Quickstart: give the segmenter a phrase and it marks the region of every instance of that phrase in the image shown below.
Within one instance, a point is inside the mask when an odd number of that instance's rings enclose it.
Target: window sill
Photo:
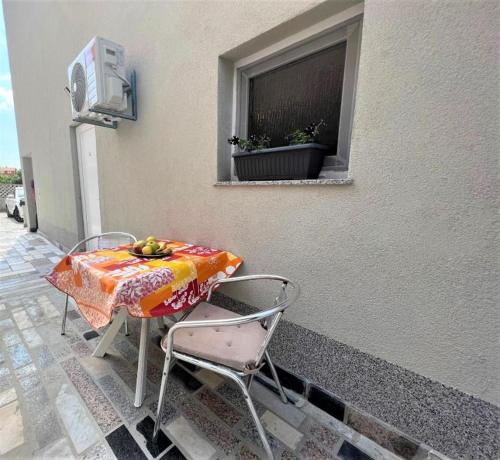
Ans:
[[[297,185],[301,186],[306,185],[306,186],[317,185],[323,186],[332,185],[350,185],[354,182],[352,178],[326,178],[324,179],[316,179],[294,180],[257,181],[218,181],[213,185],[218,186],[288,186],[292,186]]]

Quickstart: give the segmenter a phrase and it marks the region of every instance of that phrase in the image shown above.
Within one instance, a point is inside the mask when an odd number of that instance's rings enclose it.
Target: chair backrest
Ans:
[[[107,232],[91,236],[77,243],[68,253],[69,256],[75,252],[89,250],[106,249],[125,244],[130,244],[137,241],[137,238],[132,234],[124,232]]]
[[[261,348],[258,353],[256,363],[260,363],[268,345],[285,310],[295,302],[300,293],[300,289],[298,285],[290,280],[281,276],[275,275],[250,275],[215,281],[210,287],[208,294],[207,301],[210,301],[213,291],[218,285],[245,281],[268,280],[279,281],[281,284],[279,293],[275,298],[272,307],[264,309],[252,314],[225,320],[217,320],[218,326],[244,324],[258,321],[267,332]],[[201,320],[199,323],[205,322]],[[211,326],[207,323],[206,326]]]

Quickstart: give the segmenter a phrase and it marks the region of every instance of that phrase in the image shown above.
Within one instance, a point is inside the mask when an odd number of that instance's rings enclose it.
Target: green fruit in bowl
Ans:
[[[145,255],[152,255],[154,253],[153,249],[151,245],[145,245],[142,249],[142,254]]]
[[[142,241],[138,241],[133,244],[134,251],[136,249],[142,249],[143,246],[144,248],[145,242],[146,241],[140,240]]]
[[[154,242],[156,241],[156,237],[154,236],[149,236],[146,238],[146,242]]]
[[[156,243],[152,243],[147,246],[150,246],[152,248],[153,254],[157,252],[159,248],[159,245]]]

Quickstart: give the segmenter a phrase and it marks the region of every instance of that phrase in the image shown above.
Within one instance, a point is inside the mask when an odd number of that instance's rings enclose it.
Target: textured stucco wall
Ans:
[[[67,102],[67,94],[64,89],[67,84],[66,73],[58,71],[67,55],[62,50],[67,43],[64,38],[65,34],[56,27],[58,21],[55,17],[45,16],[49,11],[43,12],[41,6],[33,3],[18,3],[8,2],[3,5],[8,38],[9,54],[13,84],[16,101],[16,116],[20,157],[32,157],[35,184],[39,229],[54,240],[67,247],[71,247],[77,236],[74,189],[71,158]]]
[[[498,13],[495,2],[366,1],[351,157],[354,185],[334,187],[214,187],[217,170],[217,88],[218,56],[313,7],[317,2],[211,2],[106,3],[92,6],[72,2],[34,3],[5,2],[21,153],[32,153],[40,192],[40,226],[63,228],[76,233],[69,148],[69,102],[64,92],[67,65],[92,35],[102,35],[125,45],[129,65],[138,71],[139,121],[122,125],[117,131],[97,129],[103,229],[126,229],[141,235],[151,233],[230,249],[245,258],[243,273],[272,272],[298,279],[304,294],[288,315],[294,322],[429,377],[499,404],[498,373],[497,247],[495,243],[498,101],[495,38]],[[249,292],[240,289],[229,294],[248,301]]]

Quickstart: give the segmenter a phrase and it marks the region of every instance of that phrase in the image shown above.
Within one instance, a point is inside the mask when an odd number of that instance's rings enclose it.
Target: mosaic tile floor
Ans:
[[[258,459],[264,457],[258,436],[241,396],[232,384],[208,371],[175,365],[168,389],[168,397],[162,421],[163,437],[161,452],[156,452],[146,443],[154,421],[164,353],[154,346],[150,347],[146,401],[141,408],[134,408],[133,402],[140,322],[133,319],[129,321],[130,336],[119,335],[105,359],[93,358],[91,353],[100,337],[87,324],[74,309],[70,311],[65,337],[60,335],[61,314],[65,297],[41,278],[61,256],[61,252],[40,236],[25,232],[23,227],[0,214],[0,457],[10,459],[38,458],[43,459],[210,459]],[[294,402],[284,405],[273,391],[255,381],[251,393],[277,459],[393,459],[400,458],[288,390],[289,396]]]

